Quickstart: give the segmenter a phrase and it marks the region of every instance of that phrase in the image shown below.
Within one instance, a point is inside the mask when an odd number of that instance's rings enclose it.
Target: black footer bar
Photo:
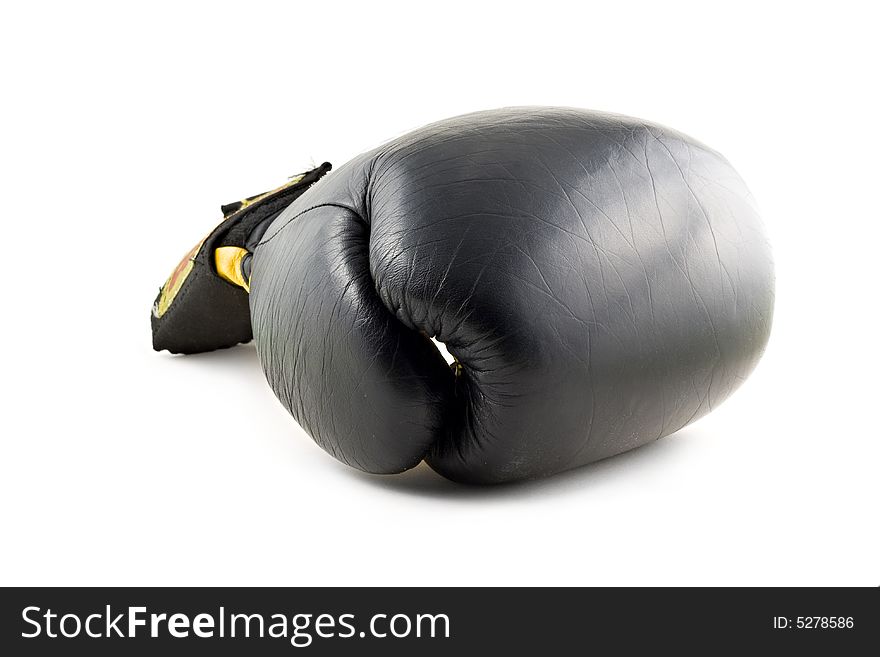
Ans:
[[[69,654],[73,649],[90,655],[295,654],[409,654],[430,655],[482,650],[498,654],[581,652],[623,654],[640,649],[706,653],[721,650],[771,649],[838,654],[880,645],[880,590],[873,588],[720,589],[438,588],[6,588],[0,594],[1,654]]]

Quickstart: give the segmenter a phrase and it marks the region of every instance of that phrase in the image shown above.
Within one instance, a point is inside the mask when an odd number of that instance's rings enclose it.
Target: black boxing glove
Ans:
[[[362,155],[317,182],[329,165],[229,216],[190,259],[206,278],[203,291],[178,286],[177,300],[154,306],[154,347],[186,352],[226,346],[254,337],[266,377],[279,399],[320,446],[347,464],[372,473],[398,473],[426,460],[434,470],[456,481],[487,483],[541,477],[627,451],[672,433],[710,411],[728,397],[753,370],[767,342],[772,318],[774,278],[770,252],[751,196],[732,166],[716,152],[678,132],[624,116],[561,108],[513,108],[466,115],[427,126]],[[450,368],[431,339],[443,342],[456,359]],[[163,317],[174,311],[191,320],[163,327]]]

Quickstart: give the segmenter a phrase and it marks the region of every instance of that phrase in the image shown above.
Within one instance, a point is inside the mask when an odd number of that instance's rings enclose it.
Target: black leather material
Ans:
[[[284,405],[323,448],[350,465],[374,473],[400,472],[425,459],[436,471],[455,480],[485,483],[540,477],[620,453],[670,434],[716,407],[738,387],[757,363],[770,332],[774,283],[771,256],[751,195],[731,165],[715,151],[677,132],[636,119],[574,109],[514,108],[466,115],[427,126],[354,159],[313,186],[276,218],[254,253],[250,300],[254,338],[268,381]],[[428,338],[442,340],[462,364],[456,377]]]

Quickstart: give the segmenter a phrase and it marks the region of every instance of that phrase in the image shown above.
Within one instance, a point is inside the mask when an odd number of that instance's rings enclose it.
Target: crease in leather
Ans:
[[[431,341],[400,323],[378,297],[368,263],[370,227],[351,207],[328,203],[297,212],[271,235],[256,252],[252,280],[252,314],[258,349],[270,384],[284,405],[322,447],[347,464],[369,472],[400,472],[421,462],[445,426],[447,388],[453,376]],[[278,327],[266,318],[267,314],[285,313],[291,320],[290,331],[306,343],[295,357],[283,350],[280,363],[272,354]],[[280,296],[266,299],[266,289],[278,290],[276,260],[291,255],[290,264],[304,264],[308,269],[303,279],[293,281],[285,274]],[[391,411],[382,418],[375,418],[371,403],[359,403],[361,393],[375,400],[374,393],[397,398],[404,410],[399,418]],[[298,231],[309,231],[309,235],[325,235],[318,249],[287,248],[297,243]],[[335,309],[346,307],[346,296],[356,295],[359,306],[348,323],[340,320]],[[328,315],[325,305],[300,290],[313,285],[323,293],[335,289],[333,296],[323,297],[335,308]],[[406,435],[399,435],[401,425],[419,427],[420,445],[414,445]],[[388,376],[371,378],[372,360],[387,361]],[[334,401],[350,410],[340,415],[326,407],[323,395],[335,395]],[[320,271],[325,260],[324,249],[338,258],[336,269]],[[331,279],[338,269],[346,272],[347,282],[336,289]],[[403,341],[405,349],[423,357],[407,364],[399,350]],[[355,346],[375,352],[362,357],[345,355],[355,351]],[[263,274],[269,257],[273,273],[269,279]],[[297,263],[297,256],[314,257],[314,261]],[[397,341],[392,355],[388,357],[390,339]],[[281,306],[283,302],[295,304],[292,313]],[[324,343],[326,335],[333,335],[333,346]],[[316,316],[327,323],[312,325]],[[315,217],[318,210],[333,216]],[[377,444],[366,445],[366,434]],[[350,362],[337,365],[336,360],[348,358]],[[338,215],[326,212],[332,209],[344,211]],[[303,219],[319,225],[303,226]],[[361,377],[354,386],[350,376]]]

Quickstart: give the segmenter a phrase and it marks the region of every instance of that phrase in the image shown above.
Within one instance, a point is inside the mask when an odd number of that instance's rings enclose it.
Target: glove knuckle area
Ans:
[[[370,187],[370,265],[380,298],[402,323],[442,340],[462,365],[447,409],[445,431],[428,456],[429,465],[451,479],[479,484],[540,477],[621,453],[676,431],[722,402],[752,370],[767,340],[772,312],[772,263],[747,191],[727,161],[688,138],[635,120],[562,110],[541,112],[506,111],[461,117],[411,134],[384,151]]]

